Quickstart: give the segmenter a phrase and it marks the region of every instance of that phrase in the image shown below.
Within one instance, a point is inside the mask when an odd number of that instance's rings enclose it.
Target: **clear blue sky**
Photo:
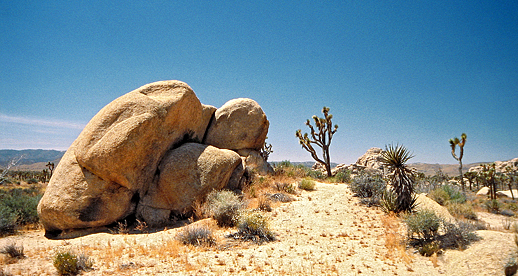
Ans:
[[[116,98],[147,83],[162,80],[176,79],[189,83],[203,103],[219,107],[232,98],[245,97],[254,99],[262,106],[270,121],[269,139],[274,151],[270,160],[310,161],[310,155],[301,148],[294,134],[297,129],[307,130],[304,121],[315,114],[319,116],[324,105],[329,107],[339,128],[331,144],[331,160],[338,163],[352,163],[368,149],[392,143],[403,144],[416,155],[410,162],[456,163],[450,154],[449,139],[467,132],[464,162],[507,160],[518,156],[518,1],[35,1],[0,1],[0,149],[66,149],[89,120],[104,106]]]

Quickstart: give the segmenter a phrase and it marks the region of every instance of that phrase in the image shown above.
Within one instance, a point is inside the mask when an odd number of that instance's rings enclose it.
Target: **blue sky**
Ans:
[[[254,99],[262,106],[270,121],[268,140],[273,146],[272,160],[308,161],[312,158],[299,145],[294,133],[298,129],[307,130],[304,121],[314,115],[321,115],[322,106],[328,106],[339,128],[331,143],[331,160],[338,163],[352,163],[368,149],[394,143],[403,144],[416,155],[410,162],[456,163],[450,154],[448,140],[465,132],[468,138],[465,148],[464,162],[507,160],[518,156],[518,2],[514,1],[104,1],[0,1],[0,145],[1,149],[66,149],[78,135],[86,123],[104,106],[116,98],[145,84],[160,80],[176,79],[189,83],[203,103],[219,107],[232,98],[245,97]]]

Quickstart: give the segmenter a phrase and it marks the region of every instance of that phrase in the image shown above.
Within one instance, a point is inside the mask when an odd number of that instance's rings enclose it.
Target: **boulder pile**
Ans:
[[[47,233],[54,233],[63,230],[104,226],[133,215],[152,226],[159,226],[169,219],[171,215],[184,214],[191,211],[193,202],[215,189],[237,189],[241,187],[246,169],[250,168],[264,174],[272,169],[260,156],[259,151],[264,145],[269,125],[267,118],[260,106],[254,100],[241,98],[229,101],[220,108],[202,104],[189,86],[181,81],[160,81],[143,86],[116,99],[101,110],[91,120],[66,152],[56,169],[38,206],[38,213]]]
[[[340,172],[350,171],[353,178],[363,172],[366,172],[374,174],[385,175],[386,171],[382,161],[382,154],[383,150],[380,148],[374,147],[369,149],[366,153],[357,159],[356,163],[348,165],[344,164],[340,164],[332,170],[333,176]]]

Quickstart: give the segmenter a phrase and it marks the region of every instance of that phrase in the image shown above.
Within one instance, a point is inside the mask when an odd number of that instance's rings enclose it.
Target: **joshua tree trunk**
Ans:
[[[459,167],[459,172],[460,180],[463,192],[465,190],[465,186],[463,178],[462,168],[463,148],[465,144],[467,137],[466,133],[462,133],[460,141],[457,137],[449,140],[452,151],[451,152],[452,156],[458,161],[459,161],[460,166]],[[460,149],[460,153],[458,157],[457,157],[455,153],[455,149],[456,145],[458,145]]]
[[[310,124],[310,120],[306,120],[306,124],[310,129],[311,139],[307,133],[302,134],[300,129],[296,131],[296,136],[299,140],[299,142],[303,148],[309,152],[313,158],[315,160],[324,166],[326,169],[328,177],[332,177],[330,157],[329,148],[333,135],[337,131],[338,125],[335,125],[333,130],[332,120],[332,116],[329,112],[329,108],[323,107],[322,111],[324,115],[324,118],[320,118],[316,116],[316,115],[312,117],[315,122],[316,129]],[[313,148],[312,144],[319,146],[322,150],[323,160],[319,158],[315,149]]]

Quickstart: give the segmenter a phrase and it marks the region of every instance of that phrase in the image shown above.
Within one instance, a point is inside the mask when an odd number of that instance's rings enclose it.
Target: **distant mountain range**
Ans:
[[[45,165],[49,162],[52,162],[58,164],[65,151],[45,150],[38,149],[34,150],[30,149],[31,150],[0,150],[0,168],[5,168],[10,161],[18,158],[23,155],[23,157],[12,170],[22,170],[39,171],[45,169]],[[423,172],[427,175],[434,175],[436,171],[440,170],[448,175],[453,176],[458,174],[458,164],[438,164],[416,163],[412,163],[408,166],[416,168],[419,172]],[[305,162],[290,162],[295,165],[302,165],[310,167],[316,162],[312,161],[307,161]],[[476,166],[483,163],[473,163],[463,165],[463,171],[467,172],[470,167]],[[332,162],[332,167],[336,167],[338,164]],[[273,165],[281,162],[271,162]]]
[[[11,170],[19,170],[38,171],[42,170],[46,168],[45,166],[48,162],[52,162],[56,165],[58,164],[60,159],[64,155],[65,151],[47,150],[35,149],[30,149],[26,150],[0,150],[0,168],[4,168],[13,160],[21,159],[17,162],[16,166],[11,168]]]

